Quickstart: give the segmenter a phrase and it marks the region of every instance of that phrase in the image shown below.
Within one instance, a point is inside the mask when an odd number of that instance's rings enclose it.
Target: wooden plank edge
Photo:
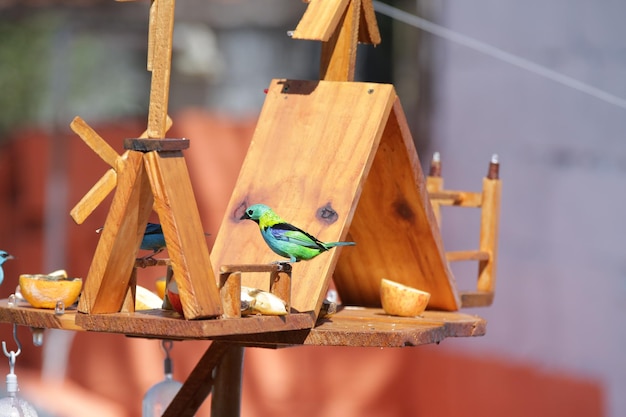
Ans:
[[[478,337],[486,334],[486,321],[478,316],[454,312],[426,311],[422,317],[398,317],[387,315],[381,309],[356,307],[342,310],[343,312],[326,319],[320,319],[314,329],[291,331],[278,333],[274,332],[218,337],[216,340],[238,343],[248,347],[278,348],[299,345],[369,347],[409,347],[427,344],[438,344],[446,338],[457,337]],[[382,330],[382,326],[377,325],[381,320],[386,321],[386,329]],[[407,324],[414,323],[414,328],[407,328]]]
[[[85,330],[98,332],[119,333],[130,336],[150,338],[185,339],[194,339],[198,340],[211,339],[221,336],[265,332],[278,332],[308,329],[314,326],[314,319],[311,313],[295,313],[283,316],[247,316],[239,318],[219,319],[186,320],[179,317],[175,317],[173,312],[159,309],[155,310],[144,310],[133,313],[87,314],[76,314],[76,324]]]

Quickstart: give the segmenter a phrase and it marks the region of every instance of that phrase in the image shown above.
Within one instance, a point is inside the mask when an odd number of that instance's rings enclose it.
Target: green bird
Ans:
[[[301,229],[286,222],[269,207],[263,204],[256,204],[248,207],[245,211],[240,220],[248,219],[252,220],[258,224],[263,238],[272,251],[281,256],[289,259],[289,262],[297,262],[301,260],[309,260],[326,251],[337,246],[351,246],[357,244],[354,242],[322,242],[315,237],[309,234]]]

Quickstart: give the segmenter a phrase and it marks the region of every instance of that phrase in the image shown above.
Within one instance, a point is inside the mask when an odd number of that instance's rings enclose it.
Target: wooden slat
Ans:
[[[377,23],[375,11],[371,0],[361,0],[361,11],[359,29],[359,37],[358,41],[361,43],[366,43],[376,45],[381,44],[381,37]]]
[[[110,313],[120,311],[127,292],[134,263],[153,203],[150,187],[144,171],[142,154],[138,152],[130,152],[126,158],[120,158],[117,165],[118,185],[85,282],[79,304],[79,311],[90,313]]]
[[[162,226],[184,313],[187,319],[194,319],[217,316],[222,314],[219,292],[209,256],[208,248],[186,164],[181,151],[161,153],[154,151],[143,154],[154,198],[154,208],[157,213]]]
[[[228,318],[241,318],[241,272],[222,272],[220,275],[220,282],[219,284],[220,296],[223,309],[223,317]]]
[[[238,318],[185,320],[175,311],[156,309],[158,310],[144,310],[138,311],[133,314],[122,313],[104,314],[76,314],[76,324],[85,330],[112,333],[119,333],[139,337],[177,339],[209,339],[224,335],[262,333],[266,331],[279,332],[291,330],[310,329],[315,322],[310,313],[296,313],[283,316],[267,316],[257,315]]]
[[[151,9],[149,44],[151,52],[149,52],[148,64],[152,72],[149,110],[148,117],[147,138],[165,139],[167,113],[168,108],[173,30],[174,24],[174,18],[175,0],[154,0]]]
[[[392,86],[369,83],[277,80],[273,80],[269,88],[254,136],[226,211],[211,255],[214,266],[233,264],[264,264],[284,259],[273,253],[264,242],[255,222],[239,219],[247,206],[256,203],[266,203],[285,219],[324,241],[335,241],[351,237],[346,235],[366,174],[369,170],[386,122],[396,96]],[[358,241],[356,247],[334,248],[312,260],[294,263],[292,278],[292,307],[299,311],[318,311],[326,294],[334,266],[340,252],[359,251],[364,242]],[[244,285],[267,290],[268,280],[265,274],[242,274]],[[320,209],[333,210],[337,215],[330,220],[317,215]]]
[[[432,196],[435,193],[442,191],[444,186],[444,182],[443,177],[437,176],[432,176],[428,175],[426,180],[426,184],[434,214],[440,228],[442,224],[441,219],[441,211],[440,204],[438,199],[433,199]]]
[[[469,261],[487,261],[491,258],[489,252],[483,251],[450,251],[446,253],[446,257],[448,262]]]
[[[361,0],[350,0],[347,8],[342,16],[338,27],[333,33],[329,40],[322,44],[320,64],[320,79],[328,81],[353,81],[356,63],[357,43],[359,32],[359,20]]]
[[[489,260],[482,260],[479,264],[477,289],[481,291],[490,292],[495,291],[497,250],[499,227],[500,198],[501,192],[501,180],[495,179],[483,178],[483,204],[481,214],[481,226],[479,247],[481,251],[489,252],[490,256]]]
[[[251,334],[220,337],[220,340],[236,342],[249,346],[262,346],[275,347],[289,345],[342,346],[365,347],[407,347],[440,342],[449,337],[470,337],[483,336],[486,332],[486,321],[480,317],[456,312],[426,311],[419,317],[399,317],[387,315],[382,309],[372,308],[353,308],[347,307],[325,320],[320,320],[314,329],[277,333]]]
[[[108,169],[105,173],[97,182],[70,211],[70,215],[77,224],[82,224],[92,212],[96,209],[115,187],[117,184],[117,174],[114,169]]]
[[[446,190],[442,190],[430,193],[429,192],[429,197],[440,205],[470,207],[480,207],[483,199],[482,193],[476,192]]]
[[[71,129],[103,160],[111,167],[114,168],[117,160],[119,156],[117,152],[100,136],[80,117],[76,116],[70,124]]]
[[[462,308],[471,307],[486,307],[492,305],[494,297],[494,292],[478,291],[461,291]]]
[[[352,223],[349,237],[357,242],[356,250],[343,250],[333,278],[341,299],[345,304],[375,307],[380,306],[380,281],[384,277],[431,293],[429,308],[455,311],[460,305],[453,276],[446,261],[443,246],[436,219],[431,206],[421,168],[401,105],[396,99],[369,173],[365,175],[365,182]]]
[[[115,164],[113,168],[109,169],[100,179],[71,210],[70,214],[73,220],[78,224],[82,224],[86,219],[102,202],[115,187],[117,183],[117,175],[115,171]],[[169,130],[172,125],[172,119],[167,115],[166,122],[166,131]],[[140,135],[140,138],[147,138],[147,130]],[[120,157],[125,158],[127,157],[127,153],[125,153]]]
[[[486,321],[480,317],[456,312],[426,311],[419,317],[412,318],[389,316],[381,309],[359,308],[342,308],[335,314],[319,321],[314,329],[311,314],[293,314],[286,316],[252,316],[239,319],[184,320],[173,311],[159,310],[140,311],[133,314],[118,313],[92,316],[67,309],[65,315],[55,315],[54,310],[38,309],[23,304],[10,309],[6,299],[0,301],[0,321],[33,327],[83,331],[103,331],[143,337],[179,339],[214,339],[239,343],[249,346],[273,346],[296,345],[392,347],[416,346],[421,344],[436,343],[448,337],[471,337],[484,335],[486,331]]]
[[[304,14],[293,33],[293,38],[298,39],[324,41],[328,41],[337,29],[342,16],[346,9],[350,0],[335,0],[331,1],[323,0],[311,0],[308,5]]]
[[[35,308],[26,302],[18,302],[16,307],[10,307],[7,298],[0,300],[0,321],[36,328],[69,330],[76,331],[82,330],[81,327],[75,324],[75,316],[76,310],[68,306],[65,310],[65,314],[55,314],[55,310]]]
[[[239,345],[230,345],[222,359],[215,369],[215,378],[211,402],[211,417],[239,417],[241,406],[241,393],[244,347]],[[192,413],[189,417],[193,417]]]

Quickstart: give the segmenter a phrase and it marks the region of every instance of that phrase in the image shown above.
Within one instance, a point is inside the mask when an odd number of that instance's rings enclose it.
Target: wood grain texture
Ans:
[[[152,72],[148,118],[147,137],[160,139],[165,138],[167,113],[168,109],[169,91],[171,67],[172,41],[174,21],[175,0],[154,0],[150,9],[149,50],[148,65]]]
[[[487,261],[491,258],[489,252],[483,251],[450,251],[446,253],[446,257],[448,262],[469,261]]]
[[[115,171],[115,162],[111,169],[107,170],[103,176],[83,197],[70,211],[71,218],[78,224],[82,224],[86,219],[102,202],[115,187],[117,183],[117,175]],[[172,120],[168,115],[166,118],[166,132],[172,125]],[[140,135],[140,138],[147,138],[147,130]],[[121,157],[126,158],[128,153],[124,153]],[[108,159],[113,158],[109,151],[109,154]],[[116,154],[116,158],[121,156]],[[91,131],[92,129],[86,125]]]
[[[243,364],[244,346],[232,344],[228,348],[222,359],[217,366],[215,370],[215,376],[211,404],[211,417],[240,417]]]
[[[118,185],[85,282],[79,304],[79,311],[91,313],[111,313],[120,311],[127,293],[134,263],[153,203],[150,187],[143,165],[143,154],[138,152],[129,152],[126,158],[120,158],[117,163]]]
[[[223,317],[228,318],[241,318],[241,272],[223,272],[219,274],[220,281],[219,286],[220,294],[223,310]]]
[[[494,292],[496,279],[497,250],[498,242],[501,189],[502,185],[501,180],[495,179],[483,178],[483,201],[481,215],[481,223],[479,247],[481,251],[487,252],[490,255],[488,260],[480,260],[478,268],[478,277],[477,290],[485,292]]]
[[[37,309],[23,303],[11,309],[5,299],[0,301],[0,322],[11,323],[33,327],[81,331],[102,331],[143,337],[191,340],[208,339],[229,343],[236,343],[247,346],[266,346],[271,347],[297,345],[385,347],[406,347],[439,342],[448,337],[476,337],[486,334],[486,321],[478,316],[455,312],[425,311],[420,317],[399,317],[387,315],[382,309],[344,307],[330,317],[318,321],[314,328],[310,314],[294,314],[287,316],[251,316],[238,319],[184,321],[176,312],[163,310],[147,310],[134,313],[120,313],[97,315],[87,315],[68,308],[64,315],[55,315],[53,310]],[[190,376],[188,381],[202,382]]]
[[[381,37],[377,22],[375,11],[371,0],[361,0],[361,8],[359,29],[358,42],[376,45],[381,44]]]
[[[444,187],[444,181],[443,177],[437,176],[433,176],[429,175],[426,179],[426,184],[430,199],[433,212],[441,230],[441,205],[438,198],[433,198],[433,194],[438,193],[442,191]]]
[[[359,30],[361,0],[351,0],[342,16],[338,27],[333,33],[329,40],[322,43],[320,63],[320,79],[328,81],[353,81],[355,69]]]
[[[212,253],[214,268],[230,264],[262,264],[284,259],[273,253],[265,244],[255,223],[239,219],[248,205],[258,203],[267,204],[286,220],[325,241],[349,239],[348,230],[365,177],[369,170],[386,121],[396,96],[393,86],[367,83],[311,81],[273,80],[271,84],[249,149],[219,231]],[[313,311],[318,312],[327,290],[334,267],[340,253],[359,250],[361,241],[354,247],[334,248],[309,261],[298,262],[293,265],[292,282],[292,307],[298,311]],[[268,290],[267,274],[242,274],[243,285]]]
[[[79,331],[84,329],[75,324],[75,318],[76,310],[71,307],[66,307],[64,314],[55,314],[55,309],[47,309],[35,308],[26,302],[18,302],[16,307],[10,307],[7,298],[0,300],[0,322],[13,323],[19,325],[37,328],[52,329],[75,330]]]
[[[345,307],[327,319],[319,320],[313,329],[276,333],[237,335],[220,337],[219,340],[235,342],[249,346],[274,347],[294,345],[372,347],[407,347],[438,343],[449,337],[476,337],[486,335],[486,321],[480,317],[456,312],[428,311],[417,317],[399,317],[387,315],[382,309],[375,308]]]
[[[158,215],[164,233],[170,259],[186,319],[194,319],[218,316],[222,313],[220,298],[216,280],[211,264],[208,247],[184,157],[180,151],[170,152],[153,152],[144,153],[144,159],[154,198],[154,208]]]
[[[158,309],[156,310],[142,310],[131,314],[127,313],[99,314],[84,314],[80,313],[75,316],[76,324],[85,330],[112,333],[118,333],[140,337],[174,339],[209,339],[226,335],[263,333],[267,331],[272,332],[279,332],[304,329],[310,329],[314,324],[314,319],[310,313],[299,313],[280,316],[267,316],[257,315],[238,318],[185,320],[175,311]]]
[[[96,183],[70,211],[70,215],[76,224],[82,224],[89,216],[115,188],[117,184],[117,174],[114,169],[110,168]]]
[[[442,189],[437,191],[429,191],[429,197],[439,205],[446,206],[475,207],[481,207],[483,200],[482,193],[478,192],[463,191],[445,190]]]
[[[350,238],[357,242],[357,250],[342,252],[333,277],[343,304],[380,307],[380,280],[386,278],[431,293],[429,308],[445,310],[456,310],[461,306],[453,276],[447,262],[437,222],[430,203],[426,186],[417,155],[400,102],[396,99],[391,114],[386,122],[386,126],[371,169],[366,179],[350,229]]]
[[[328,41],[337,29],[340,21],[350,1],[351,0],[335,0],[331,1],[323,0],[311,0],[308,5],[306,10],[293,33],[293,38],[307,40]]]
[[[80,117],[76,116],[70,124],[70,128],[104,161],[111,167],[114,168],[117,160],[119,156],[117,152]]]

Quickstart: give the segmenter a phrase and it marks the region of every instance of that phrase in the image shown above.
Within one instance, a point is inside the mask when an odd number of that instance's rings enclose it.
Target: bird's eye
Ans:
[[[253,214],[253,210],[249,210],[247,211],[248,215],[252,215]]]

